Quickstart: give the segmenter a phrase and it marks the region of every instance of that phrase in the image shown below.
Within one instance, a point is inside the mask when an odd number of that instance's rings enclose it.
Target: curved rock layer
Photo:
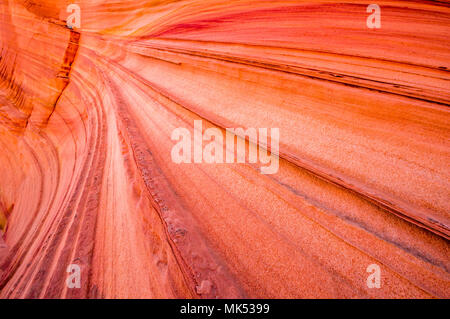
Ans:
[[[143,1],[81,1],[81,28],[66,28],[68,0],[2,0],[0,4],[0,224],[0,298],[433,298],[449,298],[450,176],[450,75],[450,8],[446,1],[380,1],[382,29],[367,29],[367,5],[357,1],[165,0]],[[271,175],[262,175],[257,164],[175,164],[171,159],[173,129],[183,126],[193,132],[194,120],[202,120],[205,128],[279,128],[279,171]],[[367,266],[374,264],[381,266],[381,288],[370,289],[367,284]],[[81,267],[81,288],[69,288],[67,267],[73,263]],[[258,146],[247,139],[249,150]]]

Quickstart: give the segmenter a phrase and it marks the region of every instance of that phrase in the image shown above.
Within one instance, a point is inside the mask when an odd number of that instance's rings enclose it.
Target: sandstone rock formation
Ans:
[[[0,0],[0,298],[450,298],[450,290],[450,181],[450,50],[450,6],[444,1],[377,1],[381,8],[382,28],[367,29],[367,4],[360,1],[162,0],[76,1],[81,9],[81,28],[66,27],[68,0]],[[172,131],[181,126],[193,131],[193,121],[201,119],[205,128],[280,128],[278,173],[262,175],[256,164],[178,164],[171,161]],[[381,288],[368,288],[366,268],[373,263],[381,267]],[[67,287],[67,267],[73,263],[81,267],[81,288]],[[258,145],[247,139],[249,149]]]

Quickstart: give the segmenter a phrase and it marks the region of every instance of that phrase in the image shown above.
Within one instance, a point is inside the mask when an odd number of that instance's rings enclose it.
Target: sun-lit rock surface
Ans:
[[[450,298],[450,184],[450,75],[450,7],[442,1],[380,1],[383,28],[373,30],[366,28],[367,6],[359,1],[265,1],[255,0],[77,1],[81,8],[81,29],[66,28],[68,1],[1,0],[0,5],[0,183],[0,298],[223,298],[227,297],[318,298]],[[194,120],[202,119],[205,127],[280,128],[279,172],[263,176],[255,164],[178,164],[171,162],[172,131],[179,126],[193,130]],[[66,269],[71,263],[81,265],[81,289],[68,289]],[[373,263],[381,266],[381,289],[368,289],[366,268]]]

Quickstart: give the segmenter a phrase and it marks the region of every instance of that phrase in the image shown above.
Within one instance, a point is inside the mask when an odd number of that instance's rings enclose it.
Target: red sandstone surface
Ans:
[[[377,1],[381,8],[382,28],[369,30],[366,25],[368,1],[162,0],[158,1],[104,0],[77,1],[81,9],[81,28],[66,27],[68,0],[0,0],[0,298],[450,298],[450,112],[450,7],[446,1]],[[278,173],[264,176],[255,164],[177,164],[171,161],[172,131],[179,126],[193,130],[193,121],[201,119],[205,128],[280,128]],[[81,289],[71,289],[65,284],[70,263],[81,266]],[[381,288],[368,288],[366,268],[373,263],[381,267]],[[257,146],[250,140],[249,149]]]

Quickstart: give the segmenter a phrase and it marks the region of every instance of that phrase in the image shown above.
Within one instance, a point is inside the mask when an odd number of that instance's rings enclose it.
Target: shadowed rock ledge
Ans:
[[[0,4],[0,282],[0,298],[449,298],[450,176],[450,50],[450,5],[436,1],[380,1],[382,29],[367,29],[367,5],[357,1],[265,1],[255,0],[79,1],[82,28],[69,29],[66,25],[68,1],[3,0]],[[193,133],[195,120],[202,120],[203,128],[279,128],[279,171],[273,175],[262,175],[257,164],[176,164],[171,160],[172,132],[181,126]],[[373,263],[381,267],[381,288],[369,289],[367,267]],[[81,288],[67,288],[68,265],[81,266]],[[259,143],[246,139],[248,149],[256,149]]]

